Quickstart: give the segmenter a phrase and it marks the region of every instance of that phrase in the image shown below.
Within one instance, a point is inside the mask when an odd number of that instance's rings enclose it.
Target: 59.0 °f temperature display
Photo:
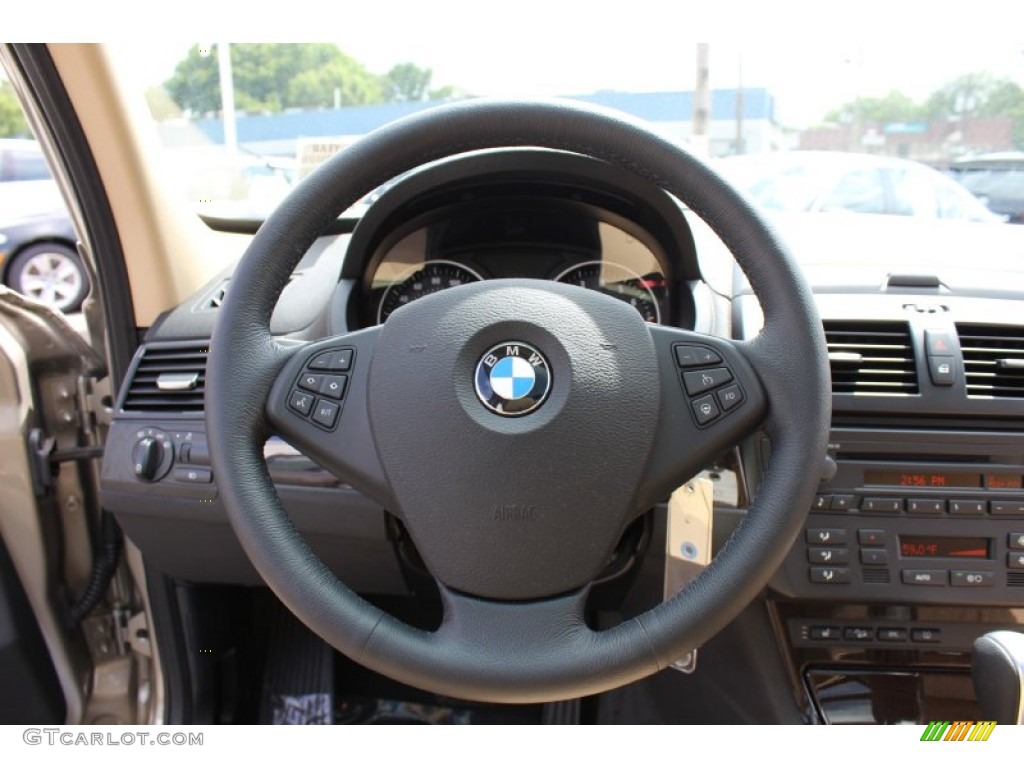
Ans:
[[[957,558],[990,559],[991,539],[986,537],[946,536],[899,535],[899,544],[901,557],[908,558],[916,557],[933,558]]]

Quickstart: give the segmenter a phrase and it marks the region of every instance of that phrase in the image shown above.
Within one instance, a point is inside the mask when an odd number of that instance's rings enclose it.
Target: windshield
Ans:
[[[499,35],[467,34],[457,26],[431,25],[429,35],[385,24],[365,9],[338,31],[339,42],[306,44],[136,43],[114,46],[114,61],[137,94],[143,96],[182,194],[203,214],[262,219],[316,165],[374,129],[409,113],[445,102],[479,96],[565,97],[625,111],[646,122],[655,132],[711,160],[752,155],[750,167],[727,173],[768,209],[854,212],[1003,222],[1005,215],[989,215],[983,203],[955,181],[951,166],[965,157],[1024,149],[1024,55],[1019,44],[961,40],[955,48],[921,39],[912,48],[865,42],[835,45],[810,41],[784,45],[681,42],[676,33],[650,24],[642,39],[629,34],[630,23],[607,19],[601,33],[575,34],[513,14]],[[365,190],[364,208],[381,190]],[[852,161],[836,161],[840,152]]]

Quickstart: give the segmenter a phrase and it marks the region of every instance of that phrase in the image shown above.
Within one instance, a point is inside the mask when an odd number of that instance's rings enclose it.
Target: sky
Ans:
[[[777,115],[784,124],[800,127],[819,121],[826,112],[859,95],[883,95],[894,87],[919,100],[958,74],[985,69],[1024,84],[1024,13],[1005,1],[902,3],[876,0],[747,2],[656,0],[519,0],[509,3],[462,0],[346,2],[248,2],[244,5],[178,0],[152,24],[156,3],[126,6],[142,10],[138,22],[122,10],[119,25],[107,25],[94,0],[54,12],[50,1],[45,16],[16,18],[10,38],[17,38],[23,24],[30,39],[117,40],[132,50],[127,63],[133,76],[150,84],[164,80],[191,43],[221,40],[333,42],[374,72],[384,73],[395,63],[410,61],[434,71],[434,86],[451,84],[472,93],[512,96],[570,95],[602,89],[645,91],[693,88],[697,39],[709,42],[711,87],[762,86],[775,95]]]

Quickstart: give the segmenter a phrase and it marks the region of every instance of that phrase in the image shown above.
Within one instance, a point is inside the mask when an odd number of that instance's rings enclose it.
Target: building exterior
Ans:
[[[391,121],[442,102],[405,102],[318,110],[295,110],[265,115],[237,115],[237,141],[248,151],[263,155],[296,157],[298,140],[329,139],[345,144]],[[773,96],[764,88],[714,90],[711,94],[711,115],[707,145],[710,156],[721,156],[743,152],[761,152],[782,148],[782,132],[775,120]],[[656,132],[677,143],[690,144],[693,128],[694,93],[689,91],[641,93],[602,91],[596,93],[569,96],[570,99],[621,110],[647,121]],[[224,144],[224,129],[219,117],[195,120],[172,120],[161,123],[159,129],[166,145],[173,147],[194,147],[201,144]]]

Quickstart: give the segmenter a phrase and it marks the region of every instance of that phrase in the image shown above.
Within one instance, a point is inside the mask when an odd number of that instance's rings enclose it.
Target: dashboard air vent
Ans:
[[[1024,327],[993,325],[978,325],[958,324],[957,328],[964,360],[966,387],[969,398],[1024,398]]]
[[[122,406],[122,411],[173,413],[201,413],[204,408],[205,378],[208,350],[206,346],[191,345],[179,347],[146,347],[133,375]]]
[[[908,326],[905,322],[833,321],[824,323],[832,380],[833,393],[880,396],[904,396],[918,394],[919,390],[915,361]]]

